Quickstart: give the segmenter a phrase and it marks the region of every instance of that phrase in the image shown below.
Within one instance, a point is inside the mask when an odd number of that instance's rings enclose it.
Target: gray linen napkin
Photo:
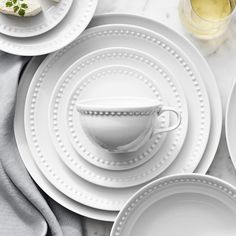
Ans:
[[[0,52],[0,235],[6,236],[11,235],[19,236],[58,235],[79,236],[83,234],[81,224],[81,217],[78,215],[66,209],[51,199],[38,188],[30,177],[21,160],[16,144],[14,136],[13,127],[14,107],[18,82],[22,69],[29,59],[27,58],[10,55]]]

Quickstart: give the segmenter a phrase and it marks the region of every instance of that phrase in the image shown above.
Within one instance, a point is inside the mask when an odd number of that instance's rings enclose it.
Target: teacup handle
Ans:
[[[159,129],[155,129],[153,134],[155,135],[158,134],[166,132],[172,131],[178,128],[181,123],[182,119],[181,114],[173,108],[171,107],[160,107],[160,108],[157,112],[157,117],[158,117],[162,114],[166,112],[171,112],[175,114],[177,118],[177,120],[175,124],[171,126],[165,128]]]

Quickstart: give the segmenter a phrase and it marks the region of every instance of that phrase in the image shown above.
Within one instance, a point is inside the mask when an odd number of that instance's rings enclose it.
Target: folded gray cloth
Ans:
[[[13,127],[14,107],[18,82],[22,69],[29,59],[27,58],[10,55],[0,52],[0,235],[7,236],[15,235],[16,236],[59,235],[79,236],[83,235],[80,216],[66,209],[51,199],[38,188],[30,177],[24,166],[19,154],[14,137]]]

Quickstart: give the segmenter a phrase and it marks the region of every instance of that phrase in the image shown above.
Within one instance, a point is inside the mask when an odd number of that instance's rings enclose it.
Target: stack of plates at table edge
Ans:
[[[30,6],[34,7],[38,6],[41,12],[35,16],[25,16],[23,17],[0,14],[0,50],[13,54],[27,56],[33,56],[47,54],[63,48],[77,38],[81,34],[88,24],[93,16],[97,5],[98,0],[62,0],[58,1],[48,0],[40,0],[40,3],[32,2]],[[5,9],[5,12],[12,10]]]
[[[131,196],[149,182],[164,176],[180,173],[206,173],[214,157],[219,142],[222,122],[222,111],[219,93],[212,73],[204,59],[192,45],[178,34],[161,24],[145,18],[130,15],[114,14],[108,14],[95,17],[90,24],[88,29],[75,41],[61,50],[44,58],[34,58],[27,67],[22,77],[17,100],[15,120],[15,134],[18,147],[26,167],[37,184],[50,196],[62,205],[75,212],[88,217],[101,220],[113,221],[119,212]],[[181,113],[182,123],[177,129],[167,134],[162,134],[155,136],[146,144],[136,151],[128,154],[112,154],[96,147],[88,138],[81,127],[76,108],[76,104],[83,99],[109,97],[139,96],[155,99],[161,104],[173,107]],[[160,124],[164,127],[174,122],[172,116],[163,114],[160,118]],[[200,181],[202,177],[195,176],[193,180],[186,177],[186,182]]]

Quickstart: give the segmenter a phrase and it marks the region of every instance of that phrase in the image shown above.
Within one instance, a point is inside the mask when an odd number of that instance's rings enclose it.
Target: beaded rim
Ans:
[[[31,139],[33,140],[35,148],[39,158],[41,161],[43,166],[45,166],[50,175],[57,181],[55,183],[59,184],[67,193],[67,189],[70,192],[75,194],[82,198],[81,201],[85,198],[91,201],[96,200],[96,204],[101,201],[101,206],[104,202],[104,198],[99,200],[93,196],[84,196],[84,194],[81,190],[73,188],[69,183],[65,183],[52,169],[48,164],[44,156],[41,151],[36,136],[37,138],[35,127],[34,117],[36,99],[39,92],[40,87],[44,77],[45,77],[47,72],[50,68],[57,60],[59,58],[64,54],[71,48],[75,46],[79,43],[88,39],[92,37],[101,36],[102,32],[95,32],[85,35],[77,40],[73,43],[61,50],[52,57],[51,62],[46,65],[46,67],[41,74],[36,84],[32,98],[32,102],[30,106],[29,119],[29,123],[32,123],[31,128]],[[154,37],[136,32],[133,31],[132,36],[140,37],[144,40],[148,40],[172,54],[181,65],[183,66],[187,73],[191,78],[195,86],[198,87],[197,92],[198,96],[202,97],[202,93],[198,82],[196,77],[191,69],[182,57],[173,49],[165,43]],[[189,164],[193,161],[198,152],[199,144],[200,143],[204,133],[205,110],[205,106],[203,102],[204,100],[200,97],[199,101],[201,105],[201,112],[203,113],[201,117],[203,121],[201,122],[200,137],[193,154],[191,159],[187,165],[182,171],[186,172],[189,168]],[[103,32],[106,36],[108,34],[122,35],[126,34],[130,32],[129,30],[119,29],[121,30],[104,30]],[[108,201],[113,205],[109,198]],[[69,196],[73,198],[72,194]]]
[[[123,207],[118,216],[112,228],[111,236],[119,236],[124,235],[122,231],[124,228],[131,213],[135,211],[136,207],[141,204],[154,194],[160,193],[160,191],[164,190],[170,186],[175,186],[180,184],[182,185],[186,184],[190,184],[193,186],[202,185],[217,191],[226,195],[232,199],[236,203],[236,191],[234,187],[226,182],[214,177],[204,175],[196,174],[181,174],[175,175],[165,177],[152,182],[147,185],[141,189],[133,196],[131,198]]]
[[[127,116],[125,117],[130,116],[130,117],[137,116],[149,116],[157,112],[158,114],[159,109],[155,109],[151,111],[141,112],[137,111],[135,112],[114,111],[102,111],[84,110],[77,110],[81,115],[86,116]]]

